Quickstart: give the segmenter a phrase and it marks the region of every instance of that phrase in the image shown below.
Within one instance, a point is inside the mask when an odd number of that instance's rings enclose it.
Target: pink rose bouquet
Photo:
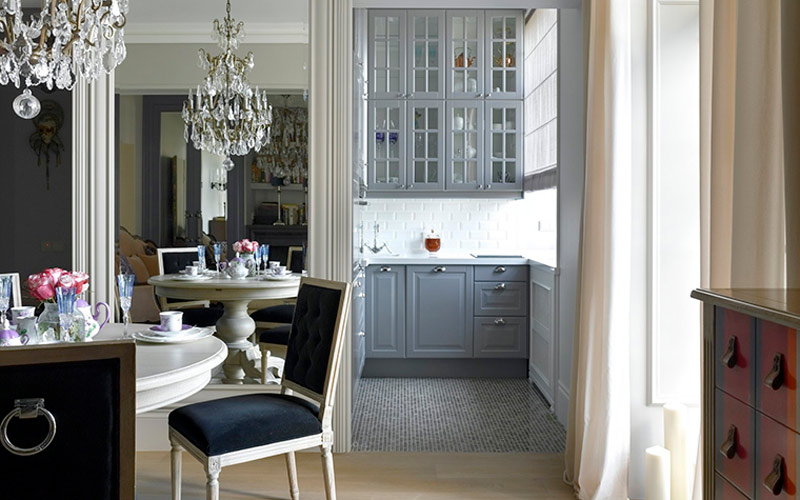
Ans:
[[[247,239],[243,239],[234,243],[233,246],[234,251],[238,253],[255,253],[259,247],[258,242]]]
[[[30,275],[27,280],[30,296],[42,302],[54,301],[56,295],[55,290],[60,287],[69,288],[75,288],[78,295],[87,289],[89,278],[88,274],[81,272],[71,272],[58,268],[46,269],[41,273]]]

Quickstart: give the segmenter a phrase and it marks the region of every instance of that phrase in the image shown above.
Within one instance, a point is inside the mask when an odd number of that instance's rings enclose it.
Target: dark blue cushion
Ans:
[[[287,324],[291,324],[295,309],[295,305],[290,304],[279,305],[263,308],[256,311],[251,314],[252,319],[257,322],[283,323]]]
[[[310,402],[293,396],[273,394],[253,394],[214,400],[188,405],[171,412],[169,416],[169,426],[186,438],[195,446],[208,456],[213,456],[264,445],[313,435],[321,433],[321,423],[318,417],[318,408]]]
[[[261,332],[259,336],[259,342],[264,343],[284,345],[288,345],[288,341],[291,329],[291,325],[282,326],[273,328]]]
[[[216,307],[212,306],[207,308],[202,307],[181,309],[180,310],[183,314],[183,323],[188,325],[204,327],[215,326],[217,322],[222,316],[224,311],[222,307]]]
[[[324,388],[342,291],[305,284],[299,290],[284,368],[284,378],[322,395]]]

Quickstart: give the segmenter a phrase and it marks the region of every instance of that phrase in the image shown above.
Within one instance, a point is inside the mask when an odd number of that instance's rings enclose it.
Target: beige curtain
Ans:
[[[630,439],[629,336],[630,329],[632,225],[631,221],[632,185],[632,157],[631,44],[630,0],[593,0],[588,11],[588,44],[585,189],[582,231],[579,307],[573,354],[572,394],[567,432],[566,475],[580,499],[626,499]]]
[[[800,0],[702,0],[701,5],[701,112],[701,218],[702,286],[716,288],[741,287],[797,287],[800,282],[800,158],[800,69],[797,64],[800,51]],[[700,498],[700,466],[698,462],[694,498]]]

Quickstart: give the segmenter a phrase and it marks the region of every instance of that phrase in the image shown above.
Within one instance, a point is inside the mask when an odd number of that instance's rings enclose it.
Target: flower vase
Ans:
[[[254,253],[243,252],[239,255],[248,271],[248,276],[255,276],[257,266]]]
[[[59,315],[58,308],[58,304],[54,302],[43,302],[44,309],[37,321],[37,331],[42,342],[52,342],[60,339]]]

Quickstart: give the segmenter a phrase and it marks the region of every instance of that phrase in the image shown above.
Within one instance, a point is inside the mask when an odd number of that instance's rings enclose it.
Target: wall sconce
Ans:
[[[212,189],[220,191],[226,191],[228,183],[227,182],[227,172],[222,168],[218,168],[215,175],[212,176],[211,185]]]

